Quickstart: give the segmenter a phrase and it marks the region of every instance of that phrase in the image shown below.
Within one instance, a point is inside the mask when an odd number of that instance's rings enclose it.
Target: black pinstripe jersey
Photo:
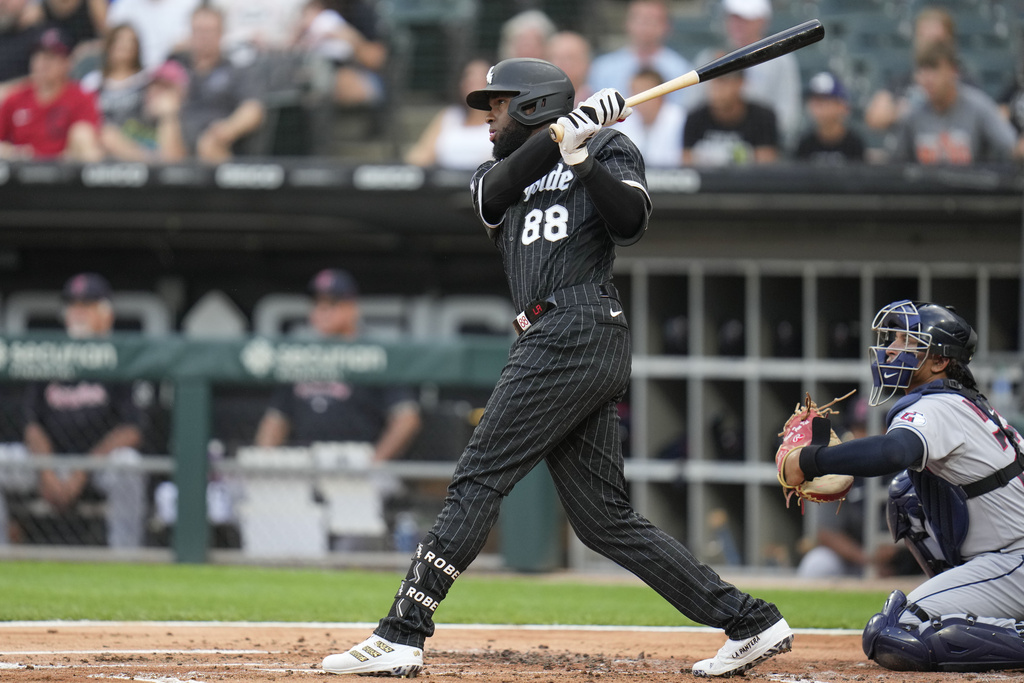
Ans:
[[[514,306],[518,310],[525,309],[528,302],[545,298],[557,290],[574,285],[590,283],[601,284],[610,282],[615,253],[615,244],[606,224],[596,209],[585,188],[568,165],[560,161],[542,178],[524,189],[521,198],[509,208],[497,225],[491,225],[482,216],[480,198],[487,172],[498,162],[491,160],[478,167],[471,182],[474,210],[490,231],[501,254]],[[588,144],[589,154],[607,168],[613,176],[647,193],[644,162],[641,154],[629,138],[615,130],[604,128]]]

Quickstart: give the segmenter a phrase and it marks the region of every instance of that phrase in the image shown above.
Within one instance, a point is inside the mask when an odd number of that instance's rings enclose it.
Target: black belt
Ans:
[[[584,303],[589,300],[595,301],[599,298],[611,298],[618,299],[618,294],[613,285],[601,285],[588,284],[569,287],[558,291],[546,298],[532,301],[513,321],[513,327],[517,335],[521,334],[547,313],[557,307],[559,301],[564,304],[570,304]]]

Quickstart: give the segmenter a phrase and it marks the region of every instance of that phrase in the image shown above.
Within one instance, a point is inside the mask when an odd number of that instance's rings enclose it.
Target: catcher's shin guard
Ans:
[[[985,619],[966,614],[946,616],[925,621],[918,625],[902,625],[898,623],[899,616],[907,605],[905,596],[899,591],[893,591],[882,612],[871,618],[864,630],[863,643],[865,654],[887,669],[898,671],[978,672],[1000,669],[1024,668],[1024,622],[1017,622],[1014,627],[1001,626],[1000,623],[1013,623],[1008,619]]]

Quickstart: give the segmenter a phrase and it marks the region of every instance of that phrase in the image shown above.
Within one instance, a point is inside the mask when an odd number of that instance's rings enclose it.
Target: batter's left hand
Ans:
[[[590,118],[581,108],[577,108],[565,116],[558,118],[557,122],[563,129],[563,137],[558,144],[562,157],[568,165],[574,166],[585,161],[588,157],[586,142],[600,130],[600,124]]]
[[[581,103],[579,108],[593,121],[602,126],[608,126],[626,119],[632,112],[632,108],[625,105],[625,99],[619,92],[612,88],[605,88],[595,93]]]

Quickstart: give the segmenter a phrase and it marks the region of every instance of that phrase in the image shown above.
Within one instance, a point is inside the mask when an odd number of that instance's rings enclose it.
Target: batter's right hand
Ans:
[[[624,97],[616,90],[612,88],[605,88],[595,93],[581,103],[579,108],[593,121],[602,126],[608,126],[626,119],[632,112],[632,108],[626,105]]]
[[[588,156],[586,141],[600,131],[600,124],[591,119],[581,108],[577,108],[565,116],[558,118],[557,122],[563,129],[563,136],[559,144],[560,152],[567,165],[574,166],[586,160]]]

